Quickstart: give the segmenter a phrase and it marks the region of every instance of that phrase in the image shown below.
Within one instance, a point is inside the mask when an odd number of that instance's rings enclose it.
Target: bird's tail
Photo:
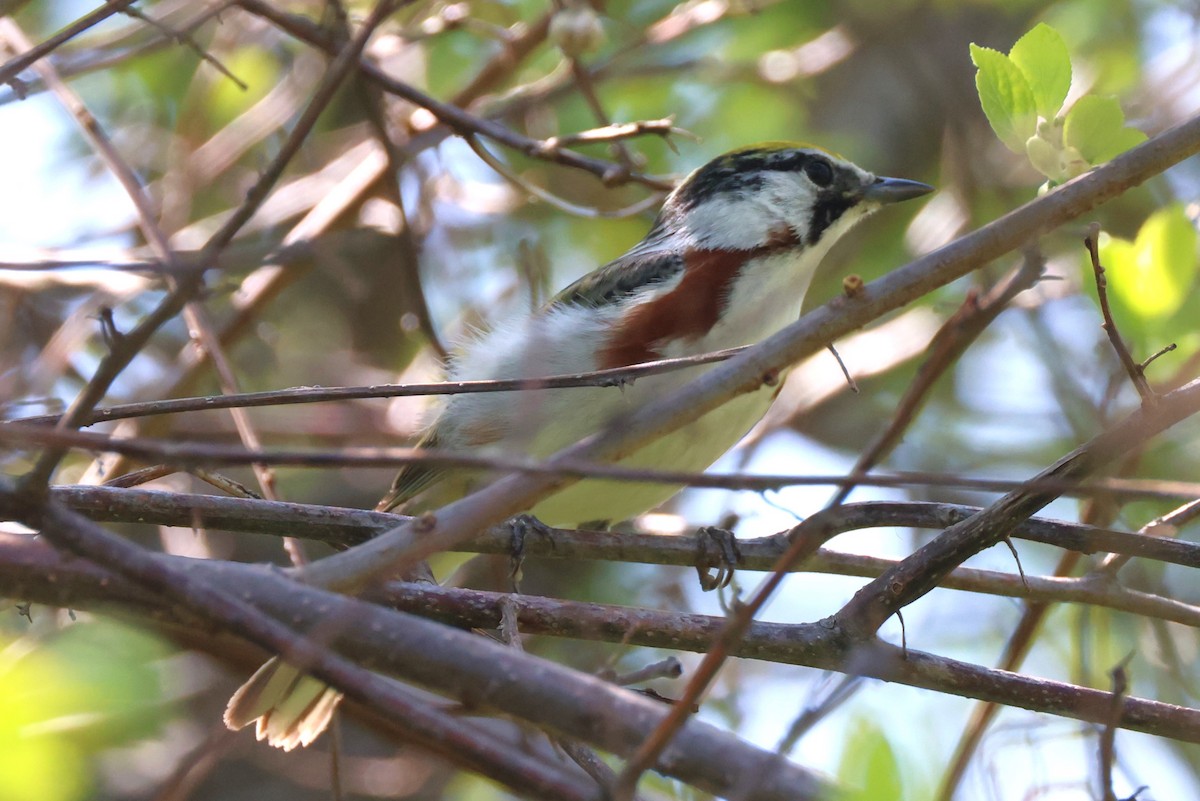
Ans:
[[[275,656],[264,664],[231,698],[224,713],[224,723],[232,730],[238,730],[256,721],[257,740],[265,740],[271,745],[289,751],[298,746],[307,746],[323,732],[329,723],[342,694]]]

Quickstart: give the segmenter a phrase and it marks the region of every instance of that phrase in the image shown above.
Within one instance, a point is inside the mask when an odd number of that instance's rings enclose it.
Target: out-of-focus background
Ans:
[[[881,212],[833,252],[805,305],[834,297],[850,272],[872,279],[1034,197],[1045,178],[995,137],[979,105],[968,43],[1006,50],[1033,25],[1048,21],[1067,41],[1074,67],[1071,95],[1115,95],[1131,125],[1153,135],[1200,110],[1197,5],[1163,0],[744,2],[647,0],[573,5],[520,1],[408,4],[379,29],[367,51],[394,79],[537,141],[616,123],[669,119],[688,134],[643,136],[577,149],[643,173],[678,178],[723,150],[769,139],[818,143],[876,172],[934,183],[936,196]],[[532,158],[485,136],[478,140],[510,173],[558,199],[534,200],[428,112],[355,77],[339,92],[272,195],[221,259],[202,300],[243,391],[436,380],[439,360],[431,334],[448,349],[473,329],[516,314],[639,241],[657,208],[653,189]],[[286,755],[224,732],[219,710],[250,662],[201,656],[106,616],[33,606],[0,616],[0,799],[327,799],[328,743]],[[49,63],[92,113],[151,195],[160,227],[185,259],[220,225],[273,157],[331,60],[304,36],[338,44],[342,13],[353,27],[370,11],[367,2],[139,2],[56,49]],[[131,203],[54,92],[29,69],[0,91],[0,399],[5,420],[63,410],[106,352],[103,319],[125,332],[164,296],[155,271]],[[1088,220],[1133,243],[1156,211],[1191,230],[1200,171],[1195,159],[1040,240],[1051,279],[1022,294],[942,377],[884,467],[970,477],[1027,478],[1129,411],[1136,401],[1102,332],[1082,236]],[[843,474],[888,422],[935,332],[973,292],[984,291],[1020,263],[1006,258],[837,344],[861,391],[852,394],[828,353],[796,368],[767,421],[714,471]],[[798,742],[792,757],[882,800],[934,798],[974,704],[902,686],[868,682]],[[1195,706],[1197,633],[1182,625],[1084,605],[1051,609],[1022,670],[1107,690],[1110,670],[1128,655],[1133,694]],[[1009,709],[984,733],[957,799],[1098,799],[1096,730],[1067,720]],[[1180,347],[1149,368],[1152,383],[1175,386],[1197,374],[1194,235],[1163,280],[1153,267],[1112,277],[1119,322],[1138,360],[1172,341]],[[770,749],[808,706],[822,704],[834,679],[812,670],[735,659],[724,671],[700,714]],[[367,400],[249,410],[254,430],[270,446],[401,445],[420,433],[424,400]],[[699,592],[693,571],[611,563],[529,562],[522,590],[557,597],[721,614],[716,596]],[[346,724],[342,774],[348,798],[505,798],[503,791]],[[908,645],[990,666],[998,663],[1023,609],[1019,600],[939,589],[905,611]],[[832,490],[807,488],[760,494],[689,490],[647,523],[666,529],[725,522],[743,536],[768,536],[822,507]],[[182,317],[167,324],[114,384],[104,404],[220,392]],[[1200,750],[1180,743],[1121,731],[1114,780],[1118,796],[1173,800],[1200,795]],[[387,487],[392,470],[279,468],[276,489],[283,500],[370,508]],[[209,530],[116,527],[145,545],[184,555],[284,562],[277,539]],[[766,618],[813,622],[839,609],[863,580],[805,572],[789,579]],[[3,62],[13,57],[19,32],[37,44],[101,3],[7,0]],[[1116,471],[1122,476],[1195,479],[1195,424],[1184,424]],[[229,413],[207,411],[100,429],[170,439],[240,442]],[[526,647],[584,670],[636,667],[659,656],[633,647],[533,639]],[[1172,505],[1057,502],[1048,514],[1137,530]],[[1197,604],[1196,581],[1184,569],[1134,562],[1122,575],[1131,586]],[[890,528],[842,537],[832,545],[850,553],[902,558],[931,534]],[[76,453],[62,464],[56,483],[94,483],[138,465]],[[993,495],[939,488],[857,490],[850,499],[912,498],[986,503]],[[1023,542],[1021,564],[1029,575],[1053,573],[1060,551]],[[215,491],[193,477],[173,475],[150,486],[179,491]],[[1011,555],[998,548],[969,564],[1013,573]],[[2,470],[19,476],[34,456],[0,450]],[[653,779],[652,797],[695,794]],[[654,687],[669,697],[682,685],[662,680]],[[249,469],[227,473],[256,488]]]

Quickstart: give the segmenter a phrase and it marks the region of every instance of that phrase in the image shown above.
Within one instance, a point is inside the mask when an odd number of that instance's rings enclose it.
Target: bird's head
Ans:
[[[927,184],[904,179],[878,177],[833,153],[814,146],[784,142],[769,142],[738,149],[720,156],[694,171],[666,200],[656,226],[685,238],[691,247],[707,250],[756,250],[772,244],[812,245],[832,241],[864,216],[887,204],[921,196],[933,190]]]

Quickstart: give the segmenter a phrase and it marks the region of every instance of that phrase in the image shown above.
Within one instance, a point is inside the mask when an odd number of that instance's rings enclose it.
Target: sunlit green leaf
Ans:
[[[1033,94],[1037,113],[1049,121],[1056,116],[1064,101],[1070,88],[1072,73],[1070,58],[1066,45],[1058,31],[1044,23],[1040,23],[1019,39],[1011,49],[1009,57],[1025,77]]]
[[[1115,133],[1098,152],[1097,159],[1102,162],[1107,161],[1147,140],[1148,136],[1138,129],[1126,126]]]
[[[1005,55],[997,51],[971,44],[970,49],[972,60],[978,69],[976,75],[976,84],[982,107],[994,131],[1004,144],[1016,153],[1024,154],[1026,139],[1036,131],[1036,106],[1032,89],[1021,70]]]
[[[1109,292],[1134,314],[1145,319],[1161,318],[1174,313],[1183,304],[1195,278],[1197,266],[1196,253],[1197,234],[1193,225],[1179,205],[1172,205],[1155,213],[1143,224],[1134,243],[1112,238],[1101,250],[1101,257],[1108,274]]]
[[[1066,115],[1063,134],[1066,145],[1076,147],[1084,158],[1093,165],[1105,162],[1127,149],[1145,140],[1146,136],[1135,129],[1124,127],[1124,115],[1116,98],[1107,96],[1086,96],[1079,99]]]

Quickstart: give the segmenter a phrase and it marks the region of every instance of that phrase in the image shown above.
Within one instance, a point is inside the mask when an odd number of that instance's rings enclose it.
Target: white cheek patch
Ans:
[[[777,237],[781,228],[785,227],[797,233],[802,242],[810,224],[815,194],[811,184],[803,174],[784,172],[767,172],[762,175],[763,186],[742,196],[732,194],[715,197],[693,208],[689,213],[687,223],[691,239],[701,248],[748,250],[759,247]]]
[[[711,199],[692,209],[687,217],[687,225],[692,239],[700,248],[739,249],[749,249],[764,239],[766,227],[754,204],[737,198],[720,197]]]

